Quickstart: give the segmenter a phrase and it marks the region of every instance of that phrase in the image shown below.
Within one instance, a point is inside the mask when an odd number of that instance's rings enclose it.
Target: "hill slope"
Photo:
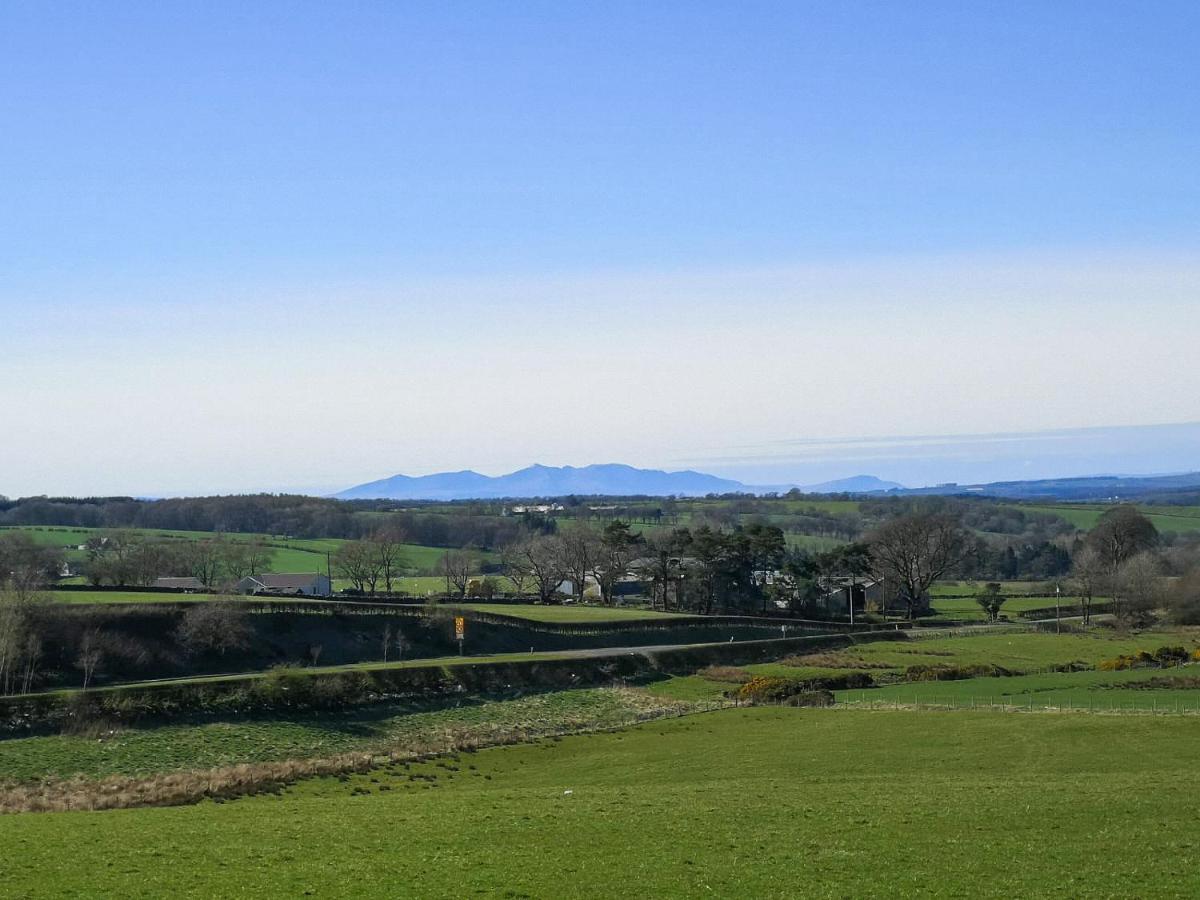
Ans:
[[[570,495],[596,495],[701,496],[711,493],[737,492],[751,490],[739,482],[689,470],[673,472],[639,468],[618,464],[600,464],[581,467],[552,467],[535,465],[501,476],[486,476],[469,470],[416,477],[401,475],[352,487],[333,496],[339,499],[386,499],[437,500],[546,497]]]

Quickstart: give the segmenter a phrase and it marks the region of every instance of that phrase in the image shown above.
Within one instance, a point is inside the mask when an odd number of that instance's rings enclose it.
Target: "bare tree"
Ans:
[[[601,558],[602,550],[600,537],[590,525],[583,523],[575,523],[571,528],[565,529],[560,538],[563,557],[563,566],[572,583],[579,600],[583,599],[586,580],[595,570]]]
[[[218,534],[215,538],[195,541],[190,544],[188,550],[189,573],[207,587],[216,587],[224,570],[227,551],[227,542],[223,535]]]
[[[234,601],[213,601],[190,604],[176,631],[177,640],[190,651],[198,653],[213,652],[223,656],[227,651],[245,649],[251,645],[252,630],[246,611]]]
[[[374,544],[369,541],[358,540],[343,543],[334,555],[333,562],[339,573],[350,582],[357,591],[375,594],[381,572],[379,560]]]
[[[529,570],[528,565],[521,551],[521,543],[506,545],[501,551],[501,563],[506,577],[513,586],[513,591],[519,596],[524,594],[526,585],[529,580]]]
[[[930,586],[947,572],[964,561],[975,549],[977,543],[954,515],[932,512],[901,516],[883,523],[866,536],[873,572],[897,586],[899,595],[906,607],[910,619],[927,603]]]
[[[446,580],[446,596],[454,592],[461,598],[465,596],[472,569],[474,565],[474,559],[472,554],[465,550],[452,550],[444,553],[438,561],[438,571]]]
[[[1135,621],[1145,618],[1155,609],[1162,605],[1164,597],[1160,562],[1152,552],[1146,551],[1129,558],[1123,562],[1118,570],[1114,595],[1114,612],[1120,620]]]
[[[232,540],[225,543],[221,562],[230,579],[236,582],[248,575],[255,574],[257,571],[251,559],[251,552],[248,543],[236,540]]]
[[[382,660],[384,663],[388,662],[388,658],[389,652],[393,638],[393,635],[391,623],[385,623],[382,634]]]
[[[97,629],[90,629],[82,635],[78,654],[76,658],[76,665],[82,673],[83,677],[82,689],[87,690],[97,669],[101,663],[103,658],[102,635]]]
[[[400,568],[404,565],[403,548],[403,534],[396,527],[386,527],[377,531],[371,536],[370,540],[374,548],[379,570],[383,579],[386,592],[391,593],[394,579],[398,576]]]
[[[552,602],[556,593],[567,574],[564,549],[561,539],[554,535],[536,535],[522,542],[516,550],[521,566],[525,569],[537,592],[541,602],[546,603]]]
[[[1094,599],[1099,594],[1103,593],[1111,582],[1109,567],[1100,552],[1095,547],[1083,546],[1076,554],[1073,560],[1071,582],[1075,592],[1079,595],[1082,608],[1084,625],[1090,624]]]
[[[0,694],[26,693],[31,689],[42,655],[43,647],[38,625],[40,608],[49,602],[48,596],[23,583],[17,585],[11,580],[0,585]]]

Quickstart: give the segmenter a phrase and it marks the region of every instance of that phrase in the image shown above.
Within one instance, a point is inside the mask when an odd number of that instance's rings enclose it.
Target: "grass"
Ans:
[[[12,738],[0,742],[0,782],[26,782],[75,777],[139,776],[165,772],[325,756],[356,750],[379,750],[428,741],[450,729],[521,727],[534,730],[583,724],[602,726],[628,721],[630,715],[647,705],[639,692],[604,689],[578,689],[505,700],[476,701],[443,710],[392,704],[343,712],[242,719],[234,721],[197,721],[82,736],[61,735]]]
[[[600,734],[464,754],[458,758],[301,783],[280,795],[193,807],[14,816],[0,830],[0,893],[10,896],[397,896],[725,896],[1189,896],[1200,887],[1200,856],[1193,835],[1199,776],[1194,763],[1200,720],[1184,717],[1033,716],[948,712],[931,717],[904,711],[829,711],[762,708],[719,712]]]
[[[161,603],[182,602],[195,602],[222,599],[222,595],[198,593],[193,594],[144,592],[136,591],[101,591],[85,590],[83,591],[52,591],[51,593],[58,602],[69,604]]]
[[[959,706],[1000,704],[1038,709],[1059,708],[1102,711],[1121,710],[1200,712],[1200,691],[1180,679],[1197,678],[1195,667],[1179,670],[1136,670],[1115,672],[1091,671],[1068,673],[1051,673],[1003,678],[979,678],[948,682],[925,682],[891,685],[864,691],[855,690],[834,692],[840,703],[862,703],[941,704]],[[1178,687],[1135,688],[1126,686],[1153,679],[1179,681]]]
[[[1100,632],[1086,635],[1006,632],[971,636],[860,644],[844,652],[848,664],[830,667],[790,666],[775,662],[742,666],[750,674],[797,678],[829,677],[862,670],[876,676],[899,675],[910,666],[995,664],[1013,672],[1037,673],[1055,666],[1079,661],[1094,666],[1103,660],[1142,649],[1152,651],[1163,644],[1197,646],[1195,632],[1149,633],[1130,637]],[[963,687],[981,681],[1002,682],[1007,689],[1019,686],[1018,678],[1006,678],[920,684],[909,683],[867,690],[866,698],[896,702],[898,697],[912,698],[914,687],[923,696],[949,696],[956,691],[966,691],[967,701],[976,689]],[[722,696],[731,685],[706,679],[698,675],[672,677],[647,686],[647,690],[659,696],[682,700],[711,699]],[[986,695],[997,694],[995,686],[978,689]],[[844,696],[858,699],[861,691],[849,691]]]
[[[1183,532],[1200,531],[1200,506],[1164,506],[1140,504],[1138,508],[1155,526],[1161,532]],[[1065,520],[1078,529],[1090,530],[1110,506],[1099,504],[1021,504],[1017,508],[1030,512],[1039,512],[1054,515]]]
[[[965,620],[985,620],[986,614],[973,598],[940,598],[934,597],[931,602],[931,607],[935,614],[950,618]],[[1053,611],[1056,601],[1054,597],[1013,597],[1005,602],[1001,610],[1001,614],[1010,618],[1017,618],[1021,613],[1031,610],[1051,610],[1050,616],[1053,617]],[[1074,609],[1078,607],[1081,601],[1079,597],[1063,596],[1059,601],[1064,611],[1064,615],[1072,615]],[[1108,601],[1097,598],[1093,600],[1093,612],[1101,611]]]

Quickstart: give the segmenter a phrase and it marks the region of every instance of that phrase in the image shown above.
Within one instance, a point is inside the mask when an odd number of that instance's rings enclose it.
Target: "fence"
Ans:
[[[839,698],[836,708],[932,711],[963,710],[1014,712],[1043,712],[1152,715],[1200,715],[1200,694],[1193,702],[1179,698],[1148,698],[1144,701],[1125,698],[1089,697],[1086,701],[1070,696],[1055,697],[1052,693],[1040,699],[1031,694],[1020,697],[945,697],[913,695],[911,701],[898,697],[891,699],[870,699],[867,692],[860,692],[860,699]]]

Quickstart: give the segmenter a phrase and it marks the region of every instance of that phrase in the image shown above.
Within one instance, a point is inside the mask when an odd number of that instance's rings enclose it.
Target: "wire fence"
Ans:
[[[1015,712],[1041,712],[1154,715],[1200,715],[1200,695],[1194,700],[1179,697],[1167,698],[1153,697],[1142,699],[1097,696],[1084,698],[1072,696],[989,696],[985,697],[925,696],[914,694],[911,699],[900,696],[889,698],[871,698],[864,691],[859,698],[842,697],[836,707],[843,709],[873,709],[925,711],[964,710]]]

